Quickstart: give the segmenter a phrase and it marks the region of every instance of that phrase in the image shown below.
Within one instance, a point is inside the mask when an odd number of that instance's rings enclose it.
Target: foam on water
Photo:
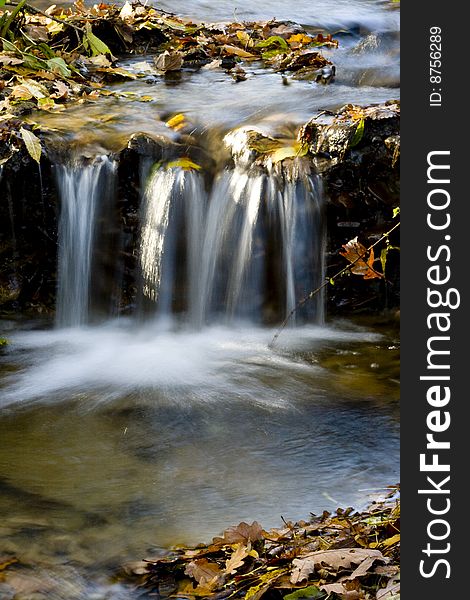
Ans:
[[[315,393],[315,376],[323,374],[321,368],[298,359],[296,353],[307,348],[320,348],[327,342],[370,341],[378,339],[378,335],[363,330],[350,331],[327,327],[309,326],[284,332],[277,349],[268,348],[275,330],[250,326],[224,327],[212,327],[199,331],[180,330],[157,323],[137,327],[133,321],[120,321],[97,327],[21,333],[12,336],[9,350],[22,369],[6,380],[1,403],[3,407],[34,402],[45,403],[58,402],[65,398],[99,390],[99,402],[104,403],[135,390],[159,389],[162,393],[162,401],[175,402],[223,402],[228,398],[280,407],[287,404],[300,395]],[[276,371],[279,367],[286,372],[286,381],[280,387],[280,393],[273,394],[273,385],[265,380],[271,376],[275,379]]]

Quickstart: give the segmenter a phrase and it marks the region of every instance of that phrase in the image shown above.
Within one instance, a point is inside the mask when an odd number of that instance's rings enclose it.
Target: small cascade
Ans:
[[[177,168],[155,170],[150,176],[143,199],[140,251],[140,262],[143,297],[156,303],[158,316],[169,316],[175,311],[186,311],[194,318],[195,299],[199,296],[200,281],[198,273],[202,242],[202,231],[205,197],[202,178],[196,173]]]
[[[216,315],[224,315],[229,319],[254,317],[258,308],[263,276],[262,265],[262,237],[259,231],[259,214],[265,190],[265,176],[261,174],[251,176],[248,172],[239,167],[231,171],[227,170],[216,179],[210,199],[210,204],[205,225],[204,243],[200,266],[201,293],[196,312],[199,324],[206,322]]]
[[[89,321],[90,298],[90,284],[92,275],[97,216],[100,204],[104,196],[109,193],[110,184],[114,178],[116,163],[107,156],[98,156],[92,162],[57,165],[57,181],[61,204],[58,236],[59,240],[58,269],[57,325],[61,327],[77,327],[85,324]]]
[[[279,175],[269,177],[269,218],[278,232],[282,280],[278,282],[279,287],[284,287],[284,316],[290,314],[297,304],[311,292],[320,286],[324,278],[325,269],[324,265],[325,243],[324,226],[322,216],[324,194],[321,179],[317,176],[305,171],[301,161],[296,161],[288,167],[284,167],[282,174],[283,181],[280,186]],[[291,319],[292,324],[298,319],[320,324],[324,323],[324,295],[320,293],[304,306],[298,309]]]
[[[60,327],[77,327],[117,314],[122,298],[139,308],[140,318],[169,320],[174,317],[192,327],[200,328],[208,324],[247,321],[259,324],[279,324],[323,279],[324,234],[322,220],[323,193],[320,179],[312,172],[308,161],[298,158],[273,164],[256,161],[242,144],[242,136],[235,135],[236,151],[232,145],[233,164],[222,169],[211,182],[197,170],[189,170],[179,166],[162,166],[161,162],[141,171],[142,190],[140,200],[140,210],[118,194],[116,163],[107,156],[99,156],[91,161],[57,166],[57,177],[62,206],[59,227],[59,246],[57,322]],[[292,321],[323,323],[323,298],[319,295],[298,309]],[[138,226],[126,229],[132,210]],[[124,254],[122,239],[128,246]],[[127,268],[125,281],[122,270]]]
[[[216,177],[210,193],[206,194],[199,174],[178,169],[157,169],[150,177],[144,194],[140,250],[140,260],[143,296],[154,305],[153,314],[168,317],[175,313],[185,314],[189,323],[197,327],[216,321],[249,320],[253,322],[275,322],[283,319],[303,297],[319,285],[323,277],[322,191],[320,183],[299,160],[288,166],[268,170],[237,165],[232,169],[226,169]],[[323,320],[322,301],[320,297],[299,312],[300,320],[319,322]]]

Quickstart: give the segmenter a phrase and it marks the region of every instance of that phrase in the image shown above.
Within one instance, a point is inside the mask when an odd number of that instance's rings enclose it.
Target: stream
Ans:
[[[337,66],[337,78],[330,86],[295,80],[284,86],[280,75],[250,65],[247,81],[236,83],[218,70],[184,71],[179,79],[159,78],[152,73],[152,57],[124,57],[119,65],[133,73],[147,70],[149,76],[108,86],[115,94],[91,104],[71,105],[62,112],[33,114],[30,119],[49,129],[49,145],[59,148],[53,170],[60,203],[57,304],[56,316],[34,319],[5,317],[0,323],[0,336],[9,340],[0,350],[0,553],[31,565],[22,582],[0,582],[1,600],[133,600],[144,596],[112,577],[123,563],[160,554],[176,544],[206,542],[230,525],[257,520],[266,528],[341,507],[362,508],[399,480],[399,335],[397,323],[377,317],[334,319],[325,316],[323,294],[297,314],[272,347],[278,324],[324,277],[326,234],[322,219],[325,200],[320,178],[297,167],[281,178],[258,173],[242,162],[227,167],[220,151],[229,131],[249,124],[268,134],[294,135],[296,128],[317,112],[351,103],[382,102],[399,96],[399,11],[396,3],[379,0],[268,2],[181,1],[159,3],[159,7],[206,21],[241,19],[289,19],[307,27],[331,29],[340,41],[338,50],[324,50]],[[143,160],[139,242],[135,245],[139,275],[135,283],[135,303],[124,312],[121,254],[126,239],[116,234],[118,171],[113,154],[136,132],[172,137],[164,119],[181,111],[217,161],[219,171],[211,183],[184,169],[163,170]]]

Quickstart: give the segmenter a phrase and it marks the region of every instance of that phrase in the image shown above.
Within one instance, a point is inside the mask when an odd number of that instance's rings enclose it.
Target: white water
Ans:
[[[118,320],[105,325],[86,328],[20,333],[11,338],[11,351],[24,353],[23,372],[17,373],[3,391],[1,406],[5,407],[19,403],[26,404],[37,401],[49,403],[60,402],[66,394],[71,398],[99,391],[96,398],[99,403],[109,402],[137,390],[161,390],[160,402],[180,404],[217,403],[224,398],[273,407],[291,406],[313,391],[312,382],[318,390],[318,383],[326,373],[321,369],[297,359],[295,354],[303,349],[321,349],[325,344],[338,343],[374,342],[380,339],[379,335],[360,329],[345,329],[313,326],[284,331],[280,346],[273,350],[268,347],[276,330],[251,326],[223,327],[211,327],[195,332],[157,323],[138,326],[131,320]],[[286,381],[282,383],[274,376],[278,369],[285,371]],[[279,389],[273,394],[273,387],[264,379],[271,374],[274,378],[273,383]],[[95,406],[91,397],[83,409],[90,409]],[[321,401],[322,393],[316,399]]]
[[[108,156],[99,156],[89,164],[57,165],[57,180],[61,202],[61,210],[58,235],[59,241],[58,266],[57,323],[60,327],[80,326],[88,322],[90,302],[90,285],[92,269],[96,219],[99,206],[109,189],[116,167],[115,163]]]
[[[159,316],[169,316],[172,312],[172,302],[177,290],[175,289],[178,264],[177,250],[182,237],[186,237],[184,242],[185,254],[184,260],[186,268],[185,279],[189,314],[194,314],[194,299],[198,297],[199,280],[198,271],[202,242],[202,231],[203,211],[205,200],[202,178],[194,173],[175,168],[155,170],[151,175],[144,194],[142,225],[140,248],[140,262],[142,277],[142,291],[144,296],[157,303]]]
[[[301,162],[295,162],[293,166],[257,173],[254,167],[239,164],[218,174],[209,193],[205,191],[202,175],[177,169],[158,169],[149,176],[143,200],[140,258],[143,296],[155,303],[154,315],[169,318],[174,312],[174,303],[179,304],[175,311],[186,313],[188,323],[196,327],[215,322],[233,322],[241,319],[259,323],[265,321],[281,321],[307,294],[318,286],[323,278],[324,235],[321,217],[323,196],[320,180],[304,169]],[[323,322],[323,299],[321,293],[301,314],[303,320],[319,323]]]

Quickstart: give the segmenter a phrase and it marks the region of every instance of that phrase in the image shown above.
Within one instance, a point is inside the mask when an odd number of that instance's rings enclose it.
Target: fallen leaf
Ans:
[[[50,97],[54,99],[66,99],[69,93],[69,88],[64,82],[60,81],[56,81],[54,84],[54,89],[56,90]]]
[[[288,45],[284,38],[277,35],[274,35],[256,44],[256,48],[267,48],[278,47],[287,52],[290,50]]]
[[[134,13],[134,11],[132,6],[127,0],[126,3],[125,3],[120,11],[119,16],[122,20],[129,20],[133,19]]]
[[[184,170],[200,170],[201,166],[198,165],[185,156],[181,158],[167,163],[166,166],[167,169],[174,168],[180,168]]]
[[[359,144],[359,143],[362,139],[364,134],[364,129],[365,123],[364,118],[361,118],[358,123],[352,138],[349,144],[349,147],[352,148]]]
[[[244,44],[246,49],[246,47],[253,47],[254,43],[252,39],[251,38],[249,33],[245,31],[237,31],[236,33],[238,40]]]
[[[300,559],[294,559],[293,564],[294,568],[291,575],[291,583],[296,584],[308,578],[310,574],[314,572],[316,568],[321,568],[325,565],[337,572],[340,568],[349,569],[354,565],[358,565],[366,559],[373,557],[374,559],[384,563],[388,562],[388,559],[384,557],[380,551],[361,548],[352,548],[350,549],[339,549],[320,551],[312,553]]]
[[[302,588],[284,596],[284,600],[299,600],[302,598],[320,599],[325,597],[325,593],[318,587],[313,585],[303,588]]]
[[[215,69],[220,68],[222,64],[222,60],[220,59],[215,59],[208,63],[209,64],[203,66],[202,69],[207,70],[211,70]]]
[[[343,600],[358,600],[362,597],[360,593],[356,590],[349,590],[341,583],[333,583],[331,584],[321,585],[321,589],[329,594],[335,594],[339,596]]]
[[[213,562],[209,562],[207,559],[204,558],[189,562],[185,569],[185,573],[197,581],[201,585],[207,584],[215,579],[218,579],[222,574],[222,572],[217,564]]]
[[[137,79],[137,75],[123,68],[119,67],[104,67],[106,68],[101,68],[97,69],[99,73],[100,72],[101,72],[133,80]]]
[[[242,544],[239,544],[229,559],[227,558],[224,572],[227,574],[231,574],[235,573],[238,568],[244,565],[244,559],[248,557],[249,553],[248,548]]]
[[[394,545],[400,542],[400,534],[397,534],[393,536],[380,543],[381,546],[386,548],[390,546]]]
[[[171,128],[177,131],[183,127],[186,123],[186,118],[184,114],[180,113],[175,115],[166,122],[166,125]]]
[[[259,583],[255,586],[250,587],[247,591],[245,596],[245,600],[259,600],[270,588],[273,582],[282,576],[287,570],[280,568],[282,569],[276,569],[269,571],[265,574],[258,578]]]
[[[238,56],[239,57],[247,59],[255,59],[258,57],[257,56],[251,53],[236,46],[228,45],[229,44],[225,44],[221,47],[225,54]]]
[[[250,542],[255,542],[263,538],[263,530],[260,524],[255,521],[250,525],[244,521],[237,526],[233,526],[224,531],[223,538],[217,537],[213,539],[213,544],[225,545],[229,545],[237,543],[242,543],[247,544]]]
[[[15,56],[8,55],[4,54],[6,55],[0,55],[0,64],[6,65],[10,65],[12,66],[21,64],[24,62],[22,58],[15,57]]]
[[[19,131],[25,144],[27,150],[31,157],[39,164],[40,162],[42,151],[41,143],[38,137],[30,131],[25,129],[22,127]]]
[[[93,56],[96,56],[102,54],[107,54],[111,55],[111,52],[108,46],[93,33],[91,26],[89,22],[86,23],[85,33],[84,37],[83,42],[86,48],[89,49]]]
[[[98,55],[88,58],[86,61],[87,66],[90,64],[95,67],[100,68],[111,67],[112,64],[108,58],[103,54],[98,54]]]
[[[377,591],[376,598],[378,600],[399,600],[400,596],[400,582],[394,582],[390,581],[388,585],[384,588]]]
[[[350,269],[351,273],[363,276],[364,279],[383,278],[383,274],[376,271],[373,266],[375,259],[373,248],[368,252],[367,248],[361,244],[356,236],[343,245],[343,250],[338,253],[348,260],[352,265]]]
[[[353,580],[357,578],[357,577],[361,577],[369,573],[370,570],[376,560],[375,556],[370,556],[361,562],[357,568],[345,579],[349,580]]]
[[[56,107],[54,100],[50,97],[47,98],[41,98],[37,100],[37,104],[39,109],[46,110],[50,110]]]
[[[59,57],[55,57],[46,61],[49,68],[53,73],[57,73],[66,78],[71,77],[72,73],[65,61]]]
[[[21,84],[13,87],[12,90],[11,95],[13,98],[24,99],[29,99],[33,97],[37,99],[41,98],[45,98],[49,96],[49,93],[46,87],[41,84],[30,79],[24,79]]]
[[[177,71],[181,69],[183,62],[183,54],[180,52],[172,52],[166,51],[155,58],[155,66],[157,70],[164,73],[170,71]]]
[[[295,34],[290,37],[287,41],[290,45],[294,47],[298,47],[301,45],[305,45],[310,43],[314,40],[311,37],[302,33],[298,33],[300,34]]]

